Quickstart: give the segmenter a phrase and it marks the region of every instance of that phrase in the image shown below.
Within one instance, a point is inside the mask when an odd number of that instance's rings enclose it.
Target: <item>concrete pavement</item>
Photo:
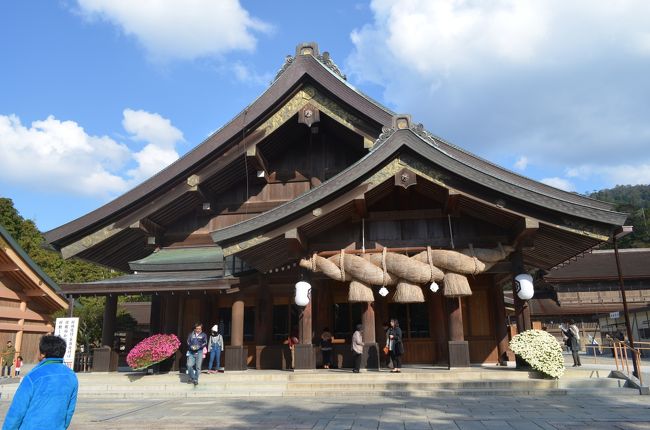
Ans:
[[[520,430],[535,429],[563,430],[584,429],[594,430],[607,429],[650,429],[650,403],[647,396],[593,396],[577,397],[566,396],[552,397],[470,397],[418,399],[377,397],[355,398],[302,398],[290,399],[274,397],[260,398],[195,399],[97,400],[86,399],[80,401],[72,423],[71,429],[199,429],[311,429],[315,430],[346,429],[380,429],[384,430],[437,429],[471,430],[478,429]],[[0,416],[4,417],[9,404],[0,401]]]

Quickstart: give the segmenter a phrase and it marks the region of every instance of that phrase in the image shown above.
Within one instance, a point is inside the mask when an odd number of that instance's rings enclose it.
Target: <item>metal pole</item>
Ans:
[[[628,309],[626,298],[625,289],[621,267],[618,249],[616,233],[613,237],[613,242],[618,276],[624,311],[624,314],[626,329],[630,346],[633,350],[632,353],[635,353],[634,349],[635,349],[633,336],[629,318]],[[640,376],[639,371],[637,360],[635,359],[633,364],[635,373]]]

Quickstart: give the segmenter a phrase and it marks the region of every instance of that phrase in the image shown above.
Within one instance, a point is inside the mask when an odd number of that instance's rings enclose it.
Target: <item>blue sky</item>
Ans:
[[[265,90],[288,54],[293,54],[297,42],[314,41],[327,50],[354,86],[397,112],[409,113],[433,133],[509,169],[560,188],[582,192],[623,184],[650,184],[650,3],[640,0],[615,2],[518,0],[470,1],[402,0],[303,2],[264,2],[225,0],[153,0],[137,2],[120,0],[63,0],[47,2],[12,1],[0,3],[0,166],[0,196],[12,198],[18,210],[45,231],[78,217],[123,193],[201,142]]]

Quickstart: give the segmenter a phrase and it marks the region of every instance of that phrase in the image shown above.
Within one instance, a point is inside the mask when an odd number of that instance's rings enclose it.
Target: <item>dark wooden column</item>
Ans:
[[[301,311],[299,319],[299,337],[300,343],[295,346],[295,357],[294,370],[300,370],[315,369],[315,364],[314,349],[312,343],[313,338],[312,317],[312,313],[313,299],[316,294],[311,294],[311,298],[308,304]]]
[[[153,294],[151,300],[149,331],[150,335],[161,333],[162,325],[161,317],[162,301],[162,297],[157,294]]]
[[[241,298],[237,298],[232,304],[231,337],[231,344],[225,347],[225,366],[226,370],[246,370],[246,349],[243,344],[244,312],[244,302]]]
[[[103,315],[102,336],[102,346],[114,347],[114,335],[116,327],[116,321],[117,305],[118,299],[117,295],[106,296],[105,306]]]
[[[362,367],[369,369],[379,369],[379,350],[376,338],[375,304],[373,303],[364,303],[364,308],[362,316],[363,334],[363,340],[364,344],[362,362]]]
[[[511,258],[513,270],[512,278],[514,303],[517,323],[517,329],[518,333],[522,333],[524,331],[532,329],[531,317],[530,312],[530,308],[527,301],[521,300],[514,291],[515,280],[513,279],[519,274],[524,273],[523,255],[521,249],[519,248],[512,254]]]
[[[468,342],[464,340],[462,308],[460,298],[448,298],[446,303],[448,315],[449,339],[448,345],[449,349],[449,368],[462,367],[468,367],[470,363]]]
[[[264,359],[270,355],[264,353],[265,349],[269,348],[272,340],[272,320],[273,304],[269,288],[265,281],[260,276],[258,293],[256,305],[256,325],[255,330],[256,352],[256,357],[255,364],[257,369],[261,369],[272,368],[273,364],[269,359]]]
[[[105,297],[105,304],[103,316],[102,331],[102,339],[101,348],[95,348],[93,351],[93,371],[100,372],[117,371],[117,352],[113,351],[114,345],[114,335],[116,327],[117,299],[117,295],[110,295]]]
[[[494,306],[494,316],[495,332],[498,356],[498,364],[503,366],[507,365],[508,358],[507,353],[509,341],[507,328],[506,325],[506,315],[503,291],[503,288],[495,282],[493,277],[494,284],[492,289]]]
[[[445,316],[445,300],[442,292],[438,292],[431,297],[430,304],[430,328],[432,336],[433,346],[435,356],[433,364],[437,364],[444,363],[448,365],[448,340],[447,322]]]

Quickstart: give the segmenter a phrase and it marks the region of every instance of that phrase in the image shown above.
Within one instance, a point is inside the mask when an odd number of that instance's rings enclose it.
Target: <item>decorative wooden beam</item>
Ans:
[[[357,199],[354,199],[353,202],[357,214],[362,218],[367,218],[369,214],[367,208],[367,204],[365,198],[361,198]]]
[[[444,203],[443,212],[445,214],[455,214],[456,210],[459,199],[461,197],[462,193],[452,189],[447,189],[447,197]]]
[[[246,150],[246,156],[248,161],[258,173],[256,176],[257,177],[269,183],[269,175],[268,164],[265,158],[259,149],[256,145],[250,145]],[[263,172],[262,176],[259,175],[259,172]]]
[[[19,271],[20,269],[18,266],[12,263],[0,263],[0,272],[8,272]]]
[[[142,231],[146,235],[147,241],[147,245],[160,245],[164,237],[165,228],[147,218],[141,220],[136,222],[128,227],[135,230]]]
[[[524,217],[519,221],[516,232],[515,232],[511,241],[513,247],[517,248],[520,244],[524,248],[533,246],[532,242],[532,238],[539,228],[539,221],[535,219],[527,217]]]
[[[395,174],[395,186],[400,186],[404,188],[404,189],[408,189],[409,187],[417,184],[417,175],[408,168],[403,168]]]
[[[289,257],[299,258],[305,255],[305,253],[308,247],[308,243],[307,240],[302,233],[299,228],[293,228],[285,232],[284,237],[287,244],[289,248]]]
[[[303,108],[299,110],[298,115],[298,122],[305,125],[310,128],[311,128],[313,124],[320,122],[320,113],[319,109],[314,106],[310,103],[307,103]]]

